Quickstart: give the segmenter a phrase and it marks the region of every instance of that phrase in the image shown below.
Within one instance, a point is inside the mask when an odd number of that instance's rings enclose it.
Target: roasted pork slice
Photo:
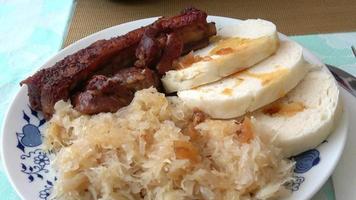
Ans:
[[[75,109],[82,113],[87,114],[94,114],[102,112],[116,112],[120,108],[126,106],[130,103],[134,96],[135,91],[151,87],[159,88],[159,79],[155,72],[150,69],[146,68],[141,68],[131,67],[120,70],[117,74],[109,78],[105,76],[101,75],[97,75],[92,78],[88,83],[84,91],[77,94],[73,96],[72,100]]]
[[[127,52],[132,51],[133,46],[137,46],[138,41],[139,42],[144,31],[144,27],[130,32],[123,36],[122,36],[108,40],[100,40],[81,50],[73,54],[66,57],[62,60],[58,62],[53,66],[39,71],[20,83],[28,85],[28,91],[31,107],[36,110],[42,110],[46,118],[49,118],[52,114],[54,105],[57,101],[62,99],[67,100],[69,97],[72,90],[76,88],[79,84],[92,76],[96,71],[103,69],[102,66],[107,63],[110,63],[111,59],[114,58],[121,61],[131,56]]]
[[[164,75],[165,73],[166,72],[172,69],[172,65],[174,60],[178,59],[181,55],[183,50],[183,42],[179,36],[175,33],[174,32],[167,35],[166,44],[164,49],[163,49],[161,58],[156,67],[157,70],[160,75]]]
[[[162,32],[159,25],[153,25],[147,28],[140,41],[136,50],[136,55],[137,61],[135,62],[135,66],[140,67],[149,67],[157,70],[160,75],[164,75],[168,71],[174,69],[172,63],[181,56],[188,53],[193,50],[199,49],[205,47],[209,44],[209,37],[216,35],[216,29],[214,23],[197,23],[175,30],[174,32],[166,33]]]

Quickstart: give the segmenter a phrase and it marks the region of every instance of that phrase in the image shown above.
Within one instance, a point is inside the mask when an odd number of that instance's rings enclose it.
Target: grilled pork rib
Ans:
[[[205,12],[195,9],[187,9],[181,14],[173,17],[165,18],[161,18],[152,24],[132,31],[122,36],[115,37],[108,40],[100,40],[81,50],[64,58],[53,66],[49,68],[42,69],[20,83],[28,85],[28,93],[31,107],[36,110],[42,111],[46,118],[50,118],[54,111],[54,104],[60,100],[67,100],[73,95],[78,93],[78,91],[87,92],[87,88],[83,84],[88,82],[87,80],[96,75],[112,76],[123,68],[133,66],[141,68],[145,68],[149,67],[156,70],[156,66],[161,75],[170,70],[172,61],[182,54],[206,45],[209,37],[216,34],[215,25],[212,23],[208,24],[206,20],[207,15]],[[153,29],[157,32],[149,37],[143,37],[148,29]],[[147,38],[153,40],[153,47],[149,49],[145,48]],[[182,46],[182,50],[173,51],[173,47]],[[97,109],[99,113],[108,109]],[[126,103],[132,98],[129,94]],[[124,93],[121,95],[115,95],[124,98]],[[152,84],[147,84],[146,88],[152,86]],[[123,106],[115,106],[115,110]],[[80,109],[76,106],[80,111],[86,109]]]

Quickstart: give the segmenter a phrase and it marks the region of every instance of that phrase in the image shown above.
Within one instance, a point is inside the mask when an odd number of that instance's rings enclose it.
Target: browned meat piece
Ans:
[[[188,44],[185,44],[183,50],[182,55],[185,55],[191,52],[191,51],[200,49],[205,47],[209,45],[209,38],[204,38],[206,39],[203,39],[197,42],[193,42]]]
[[[96,75],[96,81],[102,81],[102,84],[97,88],[93,88],[77,95],[73,99],[74,108],[80,112],[86,114],[95,114],[101,112],[115,112],[119,108],[128,105],[131,101],[134,95],[134,93],[126,87],[120,84],[109,79],[105,76],[101,75]]]
[[[20,85],[25,84],[27,84],[28,88],[28,94],[31,107],[35,110],[39,110],[40,111],[42,110],[41,99],[41,92],[42,86],[44,81],[42,80],[44,79],[46,70],[43,69],[39,71],[34,75],[29,77],[25,80],[20,83]]]
[[[209,37],[216,34],[215,26],[213,23],[205,24],[198,24],[187,26],[172,33],[162,34],[156,26],[153,26],[147,29],[146,30],[136,50],[136,57],[139,59],[135,62],[135,66],[140,67],[149,67],[157,70],[160,75],[164,75],[168,71],[172,69],[176,69],[172,65],[173,61],[179,58],[180,56],[190,52],[190,51],[205,47],[209,44]]]
[[[211,23],[206,24],[198,23],[193,25],[187,26],[171,33],[162,34],[159,27],[153,26],[147,28],[136,50],[136,57],[139,59],[135,62],[135,66],[140,67],[149,67],[153,69],[157,69],[160,75],[164,75],[164,73],[172,68],[172,62],[183,54],[189,53],[190,51],[202,48],[209,44],[209,37],[210,37],[216,34],[215,24]]]
[[[135,50],[142,37],[147,27],[144,27],[130,32],[123,36],[116,37],[108,40],[101,40],[94,43],[88,47],[68,56],[51,67],[46,69],[41,70],[20,83],[28,85],[29,95],[31,107],[37,110],[42,110],[46,118],[50,118],[54,110],[54,105],[59,99],[67,100],[72,94],[78,90],[83,82],[96,73],[103,74],[109,74],[124,66],[130,66],[135,59]],[[167,34],[174,32],[178,34],[184,42],[184,44],[198,43],[201,40],[205,40],[212,32],[206,33],[210,30],[211,25],[207,25],[206,18],[207,16],[205,12],[195,9],[190,9],[177,16],[166,18],[161,18],[148,27],[159,27],[159,31],[163,34]],[[186,31],[197,31],[197,33],[193,32],[190,33]],[[109,66],[107,71],[105,66]]]
[[[154,71],[147,68],[138,68],[132,67],[130,68],[126,68],[121,70],[112,77],[110,78],[114,80],[114,81],[119,82],[123,85],[124,85],[128,88],[133,91],[136,91],[153,86],[157,88],[158,90],[160,87],[160,81],[157,75]]]
[[[144,28],[140,28],[129,33],[123,36],[107,40],[99,40],[88,47],[68,56],[62,60],[58,62],[52,67],[41,70],[32,76],[21,82],[21,84],[27,84],[28,86],[31,107],[37,110],[42,110],[44,114],[47,118],[51,116],[53,112],[53,106],[57,101],[62,99],[67,100],[69,97],[70,93],[80,82],[84,81],[92,75],[96,71],[100,69],[102,65],[109,62],[109,58],[121,55],[120,61],[130,56],[127,54],[128,50],[137,45],[144,31]]]
[[[112,80],[124,80],[128,77],[137,77],[130,75],[130,71],[121,70],[121,71],[117,73],[113,79],[109,79],[101,76],[98,82],[96,77],[90,81],[85,91],[78,95],[75,99],[75,108],[80,111],[87,114],[95,114],[101,112],[113,112],[126,105],[131,101],[133,94],[123,90],[121,82],[115,82],[113,87],[112,85]],[[136,67],[147,67],[156,68],[159,74],[162,75],[167,71],[173,69],[172,65],[173,61],[182,55],[184,44],[180,36],[177,32],[168,33],[164,35],[156,36],[160,33],[153,27],[151,27],[146,29],[144,34],[136,50],[136,56],[138,59],[135,64]],[[143,79],[140,81],[133,81],[130,86],[126,85],[127,87],[131,88],[133,92],[151,86],[151,80],[147,83]],[[207,37],[202,39],[202,42],[194,42],[193,45],[188,45],[189,50],[208,44],[208,33]],[[201,33],[198,31],[194,34],[190,34],[189,38],[195,38],[191,36]],[[109,95],[105,93],[106,87],[110,89]],[[96,87],[91,89],[92,84],[95,83]],[[99,104],[100,100],[104,103]],[[159,58],[158,64],[155,64]],[[99,88],[98,84],[101,85]]]
[[[159,37],[156,35],[160,34],[159,29],[158,29],[154,27],[150,27],[146,29],[144,34],[136,50],[136,58],[139,59],[135,62],[135,66],[140,67],[150,67],[160,58],[161,54],[166,42],[166,36],[163,36]]]
[[[158,72],[160,75],[164,75],[165,73],[166,72],[172,69],[172,65],[173,61],[181,56],[183,49],[183,42],[179,36],[175,33],[171,33],[167,35],[166,44],[161,58],[156,68]]]
[[[193,44],[203,43],[201,42],[204,41],[208,40],[210,36],[216,35],[216,30],[215,23],[211,22],[211,23],[204,24],[200,23],[190,26],[186,26],[185,28],[175,32],[184,41],[184,50],[183,54],[189,53],[192,50],[196,50],[191,48],[188,46],[193,46]],[[205,46],[200,47],[201,48]]]
[[[94,73],[97,75],[103,75],[110,76],[114,74],[119,70],[126,67],[131,67],[133,63],[134,63],[136,59],[135,55],[136,45],[132,45],[131,47],[125,49],[125,51],[121,51],[120,54],[116,55],[110,60],[109,59],[109,63],[105,64],[105,66],[100,67],[100,69]]]
[[[147,68],[138,68],[133,67],[127,68],[121,70],[116,74],[114,76],[109,78],[105,76],[101,75],[96,75],[91,79],[86,87],[86,90],[74,96],[73,100],[74,108],[82,113],[87,114],[95,114],[101,112],[116,112],[120,108],[126,106],[130,103],[134,96],[134,92],[145,88],[154,87],[159,87],[159,80],[156,74],[151,70]]]

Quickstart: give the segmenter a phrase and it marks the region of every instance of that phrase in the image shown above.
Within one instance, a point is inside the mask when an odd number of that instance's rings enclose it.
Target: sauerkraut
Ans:
[[[54,189],[54,196],[58,199],[101,199],[106,200],[115,199],[170,199],[174,200],[185,199],[204,199],[208,200],[219,199],[269,199],[289,195],[284,186],[291,179],[294,162],[282,158],[280,150],[272,145],[268,138],[262,138],[250,131],[247,135],[242,135],[247,129],[251,129],[251,124],[244,124],[236,120],[220,120],[206,119],[201,122],[193,123],[193,111],[188,109],[180,100],[174,97],[166,97],[152,88],[136,92],[135,97],[130,105],[121,109],[115,113],[102,113],[91,116],[82,115],[73,109],[70,103],[61,101],[55,105],[56,112],[47,127],[45,141],[47,148],[56,151],[53,161],[53,166],[57,173],[57,179]]]

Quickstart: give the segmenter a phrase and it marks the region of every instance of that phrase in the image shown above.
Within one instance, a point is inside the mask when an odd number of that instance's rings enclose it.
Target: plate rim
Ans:
[[[96,41],[101,39],[105,39],[115,37],[111,34],[112,30],[119,29],[120,26],[141,26],[144,24],[148,24],[160,17],[158,16],[156,17],[152,17],[140,19],[120,24],[110,27],[104,29],[91,34],[74,42],[66,47],[60,50],[50,57],[46,62],[36,69],[36,71],[52,66],[56,62],[73,53],[81,49],[86,47]],[[5,136],[8,125],[10,123],[10,111],[16,107],[16,103],[26,90],[27,86],[22,86],[10,100],[10,104],[7,108],[4,117],[3,123],[1,129],[1,138],[0,142],[1,146],[1,160],[2,160],[6,177],[17,194],[22,199],[27,199],[27,197],[20,191],[20,187],[16,186],[22,183],[16,183],[14,176],[11,176],[9,168],[10,168],[7,160],[5,144]],[[335,169],[341,157],[344,150],[347,137],[348,133],[348,122],[349,124],[348,111],[345,109],[343,109],[338,121],[333,130],[328,137],[332,135],[338,125],[342,123],[342,118],[346,117],[344,121],[346,127],[343,139],[341,142],[341,147],[340,151],[336,156],[336,162],[332,163],[327,176],[323,176],[322,183],[313,188],[312,191],[305,195],[308,200],[315,195],[325,183]],[[310,57],[320,63],[324,68],[325,66],[317,56],[301,45],[303,50],[303,56],[308,53],[307,57]],[[209,15],[207,20],[232,20],[238,22],[242,21],[241,19],[237,19],[228,17]],[[341,95],[343,88],[338,87],[339,89],[339,97],[342,103],[342,107],[345,108],[346,104],[344,98],[346,98],[346,95]],[[278,32],[279,36],[282,36],[283,39],[292,40],[287,36]],[[92,38],[98,38],[94,41],[92,41]],[[109,37],[104,36],[107,34]],[[130,32],[133,29],[129,29]],[[124,32],[129,32],[125,30]]]

